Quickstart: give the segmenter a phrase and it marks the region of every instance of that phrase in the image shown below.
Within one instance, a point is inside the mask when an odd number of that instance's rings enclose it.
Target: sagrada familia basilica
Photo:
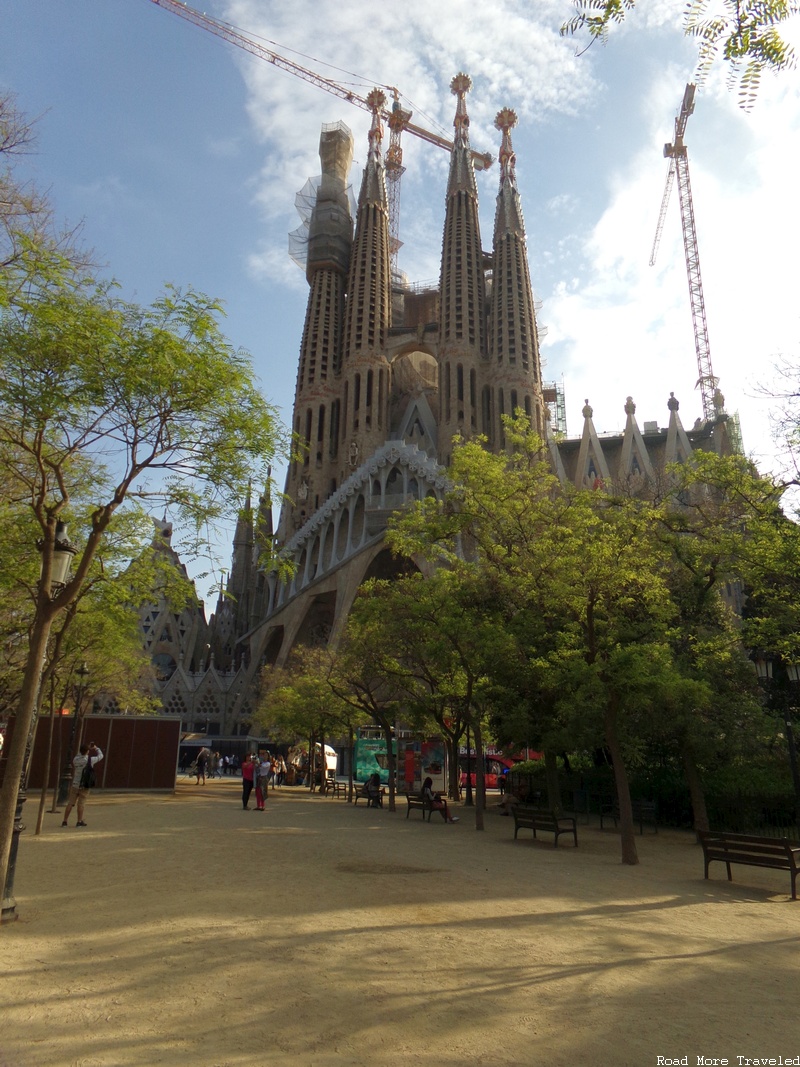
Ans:
[[[456,104],[438,287],[417,287],[392,270],[386,174],[382,150],[381,93],[375,91],[368,155],[353,220],[347,189],[353,156],[353,136],[344,124],[323,127],[320,142],[321,174],[309,221],[306,266],[309,294],[300,350],[292,428],[299,447],[287,473],[285,499],[277,530],[273,531],[270,500],[246,501],[237,526],[227,587],[208,623],[200,601],[176,615],[162,602],[142,610],[142,635],[158,673],[165,713],[180,715],[185,728],[223,737],[248,733],[255,681],[263,664],[283,664],[297,643],[337,640],[360,585],[372,577],[391,577],[397,569],[383,539],[390,515],[402,505],[446,492],[453,436],[483,435],[492,451],[504,449],[503,416],[522,410],[546,443],[551,464],[562,482],[582,486],[649,483],[670,463],[684,461],[697,448],[727,452],[736,446],[720,393],[715,395],[714,414],[684,429],[674,395],[665,400],[664,427],[650,421],[639,427],[632,398],[623,399],[627,422],[621,434],[598,436],[587,400],[580,437],[561,435],[551,389],[542,381],[539,338],[511,133],[517,118],[509,108],[497,114],[500,174],[491,251],[482,248],[466,99],[471,81],[461,73],[450,83]],[[293,577],[287,583],[259,566],[259,555],[272,545],[294,562]],[[153,545],[180,561],[170,545],[171,527],[162,523]]]

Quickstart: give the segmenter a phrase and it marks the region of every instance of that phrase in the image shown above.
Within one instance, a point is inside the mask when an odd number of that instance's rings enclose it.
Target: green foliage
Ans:
[[[722,11],[709,14],[710,0],[688,0],[684,15],[685,34],[697,39],[699,52],[695,80],[702,83],[715,63],[721,61],[728,64],[728,83],[731,90],[738,85],[740,106],[747,111],[753,106],[762,76],[765,72],[778,73],[794,68],[796,61],[794,49],[781,35],[779,28],[800,13],[800,3],[796,0],[723,0]],[[574,0],[576,13],[561,26],[561,35],[572,35],[587,30],[592,44],[596,39],[606,43],[612,25],[621,23],[636,6],[636,0]]]
[[[271,734],[291,742],[307,739],[310,735],[321,736],[353,729],[369,720],[369,716],[340,696],[341,681],[338,674],[340,667],[338,655],[328,648],[315,646],[296,649],[287,668],[268,668],[261,675],[261,693],[253,720]]]
[[[666,474],[658,495],[634,497],[605,488],[587,492],[560,485],[551,472],[540,443],[523,423],[505,422],[510,453],[492,456],[480,440],[462,443],[454,450],[451,473],[455,487],[443,502],[430,501],[397,520],[389,536],[395,549],[441,566],[447,576],[448,602],[461,613],[460,628],[479,634],[488,651],[482,662],[492,730],[499,742],[557,752],[608,750],[622,804],[627,770],[643,771],[662,758],[680,768],[685,757],[700,772],[710,771],[774,735],[775,726],[765,714],[733,608],[742,575],[763,589],[767,554],[774,570],[795,544],[795,533],[779,515],[779,487],[758,475],[742,457],[721,458],[704,452]],[[627,860],[636,862],[632,841]]]
[[[587,30],[592,41],[599,40],[605,45],[612,23],[621,24],[626,16],[635,6],[635,0],[574,0],[578,12],[561,26],[561,36],[573,35],[582,30]]]

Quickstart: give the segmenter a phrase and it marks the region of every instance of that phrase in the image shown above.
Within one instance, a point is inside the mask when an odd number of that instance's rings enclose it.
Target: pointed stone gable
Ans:
[[[609,483],[611,479],[609,468],[592,420],[593,410],[587,398],[583,409],[584,425],[577,466],[574,476],[574,483],[577,488],[584,488],[593,489]]]
[[[678,413],[679,401],[675,398],[674,393],[670,393],[668,404],[670,415],[665,453],[665,463],[686,462],[691,455],[693,450]]]
[[[651,480],[654,478],[654,470],[643,439],[635,418],[636,407],[630,395],[626,400],[625,410],[627,418],[623,439],[621,462],[615,478],[618,482],[635,477]]]

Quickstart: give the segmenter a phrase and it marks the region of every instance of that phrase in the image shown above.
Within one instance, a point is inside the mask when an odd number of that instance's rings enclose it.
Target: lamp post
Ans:
[[[27,782],[30,758],[33,746],[38,718],[38,714],[34,713],[28,733],[17,793],[7,870],[0,911],[0,924],[6,924],[14,921],[18,918],[14,893],[14,886],[16,863],[20,834],[26,829],[22,819],[23,808],[27,797]],[[51,566],[50,597],[54,598],[66,585],[71,562],[78,550],[68,539],[66,523],[57,521]],[[45,543],[39,540],[36,547],[42,552]]]
[[[72,776],[72,763],[75,753],[76,740],[78,736],[78,724],[82,717],[81,712],[86,683],[90,670],[85,662],[75,671],[79,679],[76,689],[75,709],[73,714],[66,759],[59,785],[58,804],[64,804],[68,797]]]

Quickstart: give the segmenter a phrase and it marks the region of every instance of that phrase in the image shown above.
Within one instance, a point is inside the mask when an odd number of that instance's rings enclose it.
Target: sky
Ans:
[[[270,48],[364,95],[375,85],[394,85],[418,125],[450,136],[455,105],[448,83],[462,69],[473,78],[468,103],[472,147],[498,156],[497,110],[510,105],[520,117],[513,136],[542,341],[543,378],[564,383],[569,436],[581,434],[583,405],[588,398],[599,433],[622,430],[626,397],[633,396],[638,422],[667,423],[669,394],[675,392],[687,428],[702,412],[677,194],[673,191],[655,267],[648,265],[667,172],[663,151],[696,63],[696,45],[681,33],[683,0],[645,0],[604,46],[559,36],[559,27],[572,12],[569,0],[495,0],[475,5],[456,0],[407,0],[400,6],[326,0],[198,0],[198,8],[267,41]],[[191,286],[225,302],[225,331],[234,345],[249,350],[264,393],[289,425],[308,287],[304,275],[287,254],[287,233],[298,226],[294,195],[319,169],[320,124],[343,120],[355,133],[354,189],[365,164],[369,116],[358,108],[223,42],[149,0],[0,0],[0,90],[16,93],[18,107],[37,122],[37,151],[23,161],[20,173],[47,191],[60,221],[82,227],[82,238],[128,298],[149,304],[167,283]],[[743,112],[720,67],[699,90],[686,133],[712,364],[730,413],[739,413],[745,450],[764,471],[779,472],[783,459],[772,437],[771,420],[780,404],[768,396],[781,360],[800,361],[797,257],[800,246],[800,71],[765,79],[752,112]],[[400,206],[400,267],[413,282],[438,278],[448,153],[407,134]],[[478,175],[483,247],[491,247],[498,164]],[[220,566],[227,567],[229,530],[219,539]],[[218,570],[202,580],[201,596],[220,578]],[[800,47],[800,25],[786,33]]]

